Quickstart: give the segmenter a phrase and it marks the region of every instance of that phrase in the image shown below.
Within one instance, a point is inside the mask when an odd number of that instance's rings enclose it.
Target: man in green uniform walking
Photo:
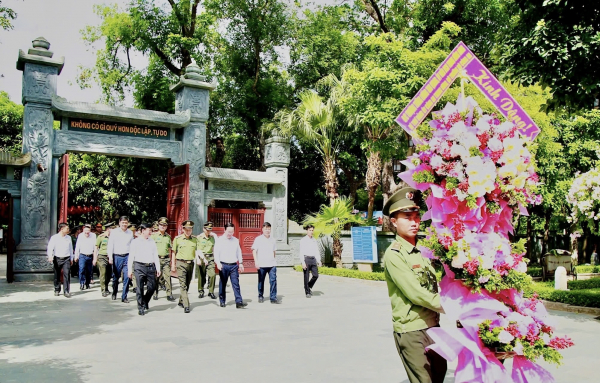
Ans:
[[[438,292],[435,271],[428,259],[423,258],[417,247],[417,236],[421,219],[419,211],[419,192],[412,188],[403,188],[392,195],[383,208],[383,214],[390,217],[390,221],[396,232],[396,239],[387,249],[384,256],[385,276],[392,307],[392,315],[395,343],[399,354],[411,383],[443,383],[447,368],[446,360],[433,351],[426,351],[426,347],[434,343],[425,330],[429,328],[439,326],[440,313],[443,313]]]
[[[208,288],[209,292],[208,296],[212,299],[216,299],[214,292],[216,277],[213,250],[217,238],[216,234],[212,233],[213,223],[209,221],[203,225],[203,233],[197,236],[198,246],[196,261],[197,265],[196,271],[198,276],[198,286],[199,298],[204,298],[204,287],[208,280]]]
[[[172,244],[171,237],[166,231],[168,224],[168,220],[165,216],[158,219],[158,232],[152,234],[151,238],[154,240],[157,246],[160,263],[160,268],[161,274],[159,278],[159,284],[163,284],[165,287],[167,296],[167,300],[172,301],[176,299],[172,296],[171,273],[171,261],[170,256]],[[154,300],[158,299],[158,288],[157,288],[154,295]]]
[[[93,265],[98,266],[100,278],[100,284],[102,296],[105,297],[109,295],[108,286],[112,272],[112,266],[110,265],[107,250],[108,242],[111,229],[113,228],[114,222],[102,226],[103,232],[97,236],[95,248],[94,252]]]
[[[173,244],[173,255],[171,263],[171,271],[177,271],[178,278],[180,283],[180,297],[178,305],[184,308],[185,313],[190,313],[190,306],[188,294],[189,287],[192,279],[193,273],[194,261],[197,248],[197,238],[192,235],[194,221],[187,220],[182,223],[184,233],[175,237]]]

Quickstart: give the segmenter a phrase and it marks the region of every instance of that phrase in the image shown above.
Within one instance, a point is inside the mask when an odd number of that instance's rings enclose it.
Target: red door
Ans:
[[[187,220],[189,216],[189,164],[183,165],[168,170],[167,195],[167,217],[169,221],[169,225],[167,231],[173,240],[174,238],[182,232],[182,225],[183,221]]]
[[[213,232],[220,236],[224,234],[224,225],[229,222],[233,223],[235,227],[235,232],[234,236],[239,239],[242,252],[243,263],[245,268],[244,273],[253,273],[257,271],[255,266],[251,248],[255,238],[262,234],[262,225],[264,221],[264,210],[211,208],[209,206],[208,213],[208,220],[213,222],[214,225]]]
[[[61,159],[59,163],[58,198],[58,223],[67,222],[68,198],[68,185],[69,163],[69,159],[68,154],[64,154]]]

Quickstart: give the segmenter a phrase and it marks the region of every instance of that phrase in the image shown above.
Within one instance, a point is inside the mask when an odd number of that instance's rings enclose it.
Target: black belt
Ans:
[[[169,258],[169,255],[160,256],[159,254],[159,258],[162,259]]]
[[[155,265],[154,263],[144,263],[136,261],[134,261],[134,263],[139,265],[148,267],[152,266],[156,266]]]
[[[192,260],[187,260],[177,259],[175,260],[179,261],[189,264],[195,262]]]
[[[237,263],[231,263],[221,262],[221,264],[229,265],[232,266],[233,265],[237,265]]]
[[[82,256],[91,257],[94,255],[92,254],[88,254],[90,255],[86,254],[80,254]]]
[[[63,260],[68,258],[72,258],[70,256],[62,257],[54,256],[55,258]]]
[[[127,254],[113,254],[113,256],[125,257],[129,255],[129,253],[125,253]]]

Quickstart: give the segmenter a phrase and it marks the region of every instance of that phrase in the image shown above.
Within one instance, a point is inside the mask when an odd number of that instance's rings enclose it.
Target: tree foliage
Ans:
[[[2,5],[2,1],[0,1],[0,28],[4,29],[5,30],[13,29],[12,20],[16,19],[17,15],[15,11],[10,8],[3,6]]]
[[[8,152],[16,156],[21,155],[22,145],[22,132],[23,110],[23,106],[12,102],[6,92],[0,91],[0,151],[4,152]]]

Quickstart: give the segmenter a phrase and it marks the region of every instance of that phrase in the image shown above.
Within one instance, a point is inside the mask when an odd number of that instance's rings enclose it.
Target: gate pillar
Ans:
[[[179,82],[170,88],[176,95],[176,113],[181,113],[189,110],[191,115],[191,123],[183,129],[182,143],[183,161],[189,165],[189,219],[195,222],[194,234],[199,234],[202,230],[202,226],[205,220],[204,195],[204,182],[199,176],[205,165],[206,153],[206,124],[209,114],[209,93],[216,88],[216,83],[207,83],[205,76],[201,75],[201,69],[193,62],[185,68],[185,73],[180,78]]]
[[[21,241],[14,258],[15,281],[25,280],[51,279],[52,266],[46,259],[46,248],[48,240],[51,235],[52,204],[57,202],[52,200],[52,155],[54,134],[53,129],[53,117],[51,109],[52,97],[56,95],[57,79],[64,65],[64,57],[56,59],[49,49],[50,43],[41,36],[33,41],[33,47],[26,53],[20,49],[16,69],[23,71],[22,102],[24,106],[23,129],[23,153],[31,153],[32,160],[29,166],[24,168],[22,176],[21,219]]]

